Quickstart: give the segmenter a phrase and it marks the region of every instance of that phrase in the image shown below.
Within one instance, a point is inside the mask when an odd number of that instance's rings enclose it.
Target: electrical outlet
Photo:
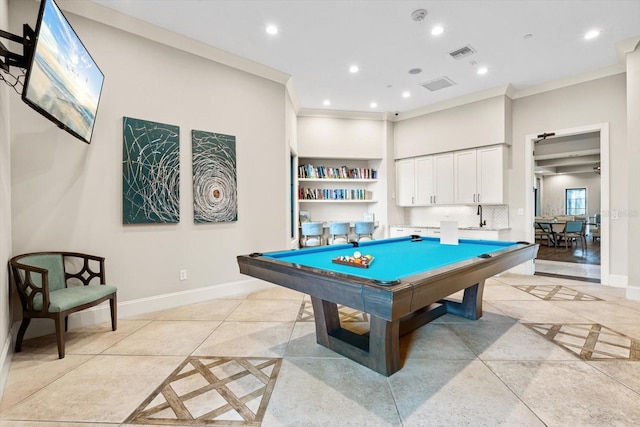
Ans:
[[[187,275],[187,270],[180,270],[179,275],[180,281],[182,281],[187,280],[188,276]]]

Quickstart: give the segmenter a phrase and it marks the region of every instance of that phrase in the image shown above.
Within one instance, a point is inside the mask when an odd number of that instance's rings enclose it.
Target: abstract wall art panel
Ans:
[[[192,139],[194,198],[194,222],[197,223],[237,221],[238,216],[237,207],[236,151],[235,144],[235,136],[202,131],[192,130]]]
[[[172,125],[124,117],[123,134],[123,224],[164,223],[179,223],[179,127]]]

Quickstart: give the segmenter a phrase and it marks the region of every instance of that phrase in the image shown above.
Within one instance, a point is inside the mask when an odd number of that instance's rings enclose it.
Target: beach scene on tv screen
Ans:
[[[86,140],[90,141],[103,80],[103,76],[84,47],[53,2],[47,2],[43,17],[33,62],[25,99],[39,107]]]

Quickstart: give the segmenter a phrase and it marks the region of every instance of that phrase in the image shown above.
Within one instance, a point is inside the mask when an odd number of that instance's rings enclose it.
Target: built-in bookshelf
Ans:
[[[380,159],[336,159],[300,158],[298,168],[298,198],[299,210],[310,217],[311,221],[341,221],[346,220],[353,221],[362,220],[364,214],[375,212],[378,194],[378,168],[380,164]]]
[[[375,203],[371,191],[367,188],[368,184],[377,182],[377,170],[372,168],[356,166],[330,166],[319,164],[306,163],[299,165],[298,171],[299,177],[298,200],[302,203],[324,203],[328,202],[339,203]]]

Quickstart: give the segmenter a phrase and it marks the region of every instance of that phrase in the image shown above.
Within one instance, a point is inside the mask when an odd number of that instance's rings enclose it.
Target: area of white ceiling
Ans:
[[[91,0],[97,3],[158,26],[203,42],[293,76],[293,86],[302,108],[355,111],[406,112],[473,93],[510,84],[516,89],[523,89],[555,80],[608,67],[617,64],[615,47],[618,42],[640,35],[640,0],[441,0],[435,1],[365,0],[208,0]],[[448,77],[455,85],[431,92],[420,85],[440,77]],[[470,45],[477,52],[461,59],[453,59],[448,52]],[[410,15],[418,9],[427,9],[427,17],[418,23]],[[585,41],[584,34],[591,29],[601,30],[599,37]],[[266,34],[266,25],[276,25],[280,31],[275,35]],[[439,36],[430,35],[434,25],[441,25],[445,31]],[[479,76],[476,71],[482,66],[487,67],[488,73]],[[359,72],[351,75],[349,66],[358,64]],[[417,68],[423,71],[410,75],[409,70]],[[402,97],[405,91],[411,92],[409,97]],[[331,105],[322,105],[328,99]]]

